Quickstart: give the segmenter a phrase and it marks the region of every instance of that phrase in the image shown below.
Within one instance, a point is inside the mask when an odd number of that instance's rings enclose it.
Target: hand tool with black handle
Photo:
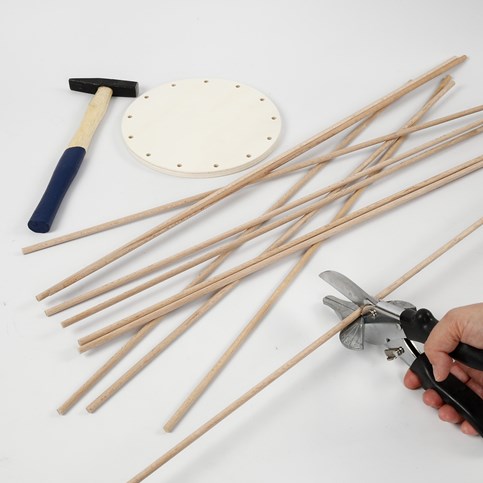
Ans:
[[[475,428],[478,433],[483,437],[483,400],[465,384],[451,374],[443,381],[436,381],[431,364],[427,356],[418,349],[414,342],[424,343],[438,321],[428,309],[416,309],[412,304],[402,301],[390,301],[378,300],[369,295],[351,280],[338,272],[326,271],[319,276],[348,298],[350,302],[330,296],[324,298],[324,303],[329,306],[342,318],[362,306],[364,314],[340,333],[340,340],[346,348],[359,350],[363,349],[365,342],[383,346],[388,360],[401,358],[419,378],[424,389],[434,389],[446,404],[450,405]],[[472,368],[483,371],[483,350],[460,342],[450,356]]]

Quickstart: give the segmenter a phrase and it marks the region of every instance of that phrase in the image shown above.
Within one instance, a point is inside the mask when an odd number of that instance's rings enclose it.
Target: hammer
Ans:
[[[35,232],[44,233],[49,231],[55,216],[68,189],[79,169],[92,138],[107,109],[112,96],[137,97],[138,91],[138,83],[131,81],[96,78],[70,78],[69,85],[71,90],[95,94],[91,100],[85,113],[79,128],[58,162],[48,185],[38,205],[28,223],[28,227]]]

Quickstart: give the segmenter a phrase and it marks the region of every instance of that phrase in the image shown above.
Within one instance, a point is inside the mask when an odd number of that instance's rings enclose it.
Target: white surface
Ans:
[[[3,99],[0,113],[2,130],[2,293],[0,337],[0,481],[8,483],[105,483],[125,481],[332,325],[336,319],[320,302],[330,290],[316,275],[323,269],[337,269],[375,293],[483,214],[483,171],[327,242],[228,367],[173,434],[162,434],[163,423],[293,264],[293,258],[247,280],[94,416],[83,409],[103,388],[198,306],[187,307],[169,318],[67,416],[59,417],[54,409],[118,347],[118,343],[81,358],[74,346],[77,337],[168,295],[190,282],[188,274],[99,317],[62,331],[59,325],[62,315],[46,319],[34,294],[156,224],[154,219],[40,253],[22,257],[20,247],[63,233],[227,183],[227,178],[193,180],[170,177],[133,162],[123,142],[118,125],[130,99],[114,98],[79,174],[63,204],[51,235],[39,236],[28,231],[26,224],[42,193],[59,156],[75,130],[89,97],[68,90],[68,77],[95,76],[139,80],[143,91],[174,79],[196,77],[237,79],[266,93],[279,106],[285,123],[283,138],[275,156],[451,56],[466,53],[471,59],[453,72],[458,86],[429,114],[428,119],[482,103],[483,63],[481,22],[483,7],[480,1],[227,1],[86,1],[81,4],[62,1],[4,1],[0,21]],[[483,471],[482,439],[465,437],[421,403],[421,393],[404,390],[401,380],[405,369],[400,362],[386,363],[382,355],[372,348],[363,353],[350,353],[333,340],[152,476],[148,482],[302,482],[409,481],[469,482],[477,480]],[[77,285],[89,289],[260,213],[295,180],[296,176],[246,190],[151,243],[148,247]],[[483,234],[480,230],[401,288],[393,296],[432,309],[438,318],[452,307],[482,300]],[[358,207],[481,153],[481,139],[475,139],[373,186],[358,202]],[[399,126],[426,100],[437,84],[433,83],[412,94],[382,115],[360,138],[364,140]],[[342,177],[368,154],[363,153],[333,162],[304,192]],[[274,237],[268,237],[236,253],[226,267],[262,250]],[[409,139],[402,150],[446,131],[441,127]],[[334,215],[339,205],[326,210],[310,226],[320,225]],[[334,147],[336,139],[313,151],[317,154]],[[75,293],[78,287],[52,299],[51,304]]]
[[[280,114],[271,100],[264,94],[253,88],[235,81],[202,78],[175,80],[142,93],[127,109],[122,120],[122,131],[124,140],[129,150],[140,160],[153,168],[173,175],[191,177],[211,177],[236,173],[256,164],[273,151],[279,138],[281,130]]]

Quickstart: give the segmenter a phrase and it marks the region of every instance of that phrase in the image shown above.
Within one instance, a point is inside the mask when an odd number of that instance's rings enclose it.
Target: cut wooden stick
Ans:
[[[164,266],[177,262],[186,257],[211,246],[220,241],[244,231],[243,236],[206,254],[157,277],[86,310],[62,322],[62,326],[66,327],[108,307],[189,269],[219,255],[233,250],[249,240],[262,234],[261,229],[256,228],[271,217],[272,213],[284,213],[286,204],[323,166],[319,165],[313,168],[298,181],[268,210],[262,215],[248,223],[241,225],[235,229],[215,237],[188,249],[114,281],[50,308],[45,311],[48,316],[58,313],[79,303],[111,290],[148,274]],[[365,122],[358,127],[345,138],[349,142],[359,131],[365,127]],[[263,228],[263,233],[276,227]],[[291,206],[298,206],[300,203]]]
[[[167,452],[131,479],[127,483],[138,483],[142,481],[186,448],[240,407],[324,344],[334,336],[357,319],[361,313],[360,309],[351,314],[314,341],[293,357],[258,383],[229,405],[189,435]],[[383,299],[441,256],[458,243],[483,225],[483,218],[481,218],[440,248],[377,294],[376,298]]]
[[[321,156],[310,160],[299,162],[285,168],[280,168],[250,182],[249,184],[270,179],[291,173],[315,165],[325,163],[335,158],[358,151],[382,142],[404,136],[413,132],[418,131],[439,125],[443,123],[479,112],[483,111],[483,105],[475,107],[422,124],[401,130],[363,142],[351,147],[344,148],[326,155]],[[37,300],[42,300],[47,297],[56,293],[64,288],[66,288],[78,280],[71,281],[65,286],[61,288],[61,284],[65,281],[60,282],[53,288],[47,290],[36,296]],[[128,253],[136,248],[132,248],[125,253]],[[213,194],[217,190],[213,190],[209,195]],[[174,224],[167,229],[174,227]],[[51,294],[47,293],[52,290]],[[156,238],[156,234],[152,239]],[[170,222],[169,219],[166,223]]]
[[[221,356],[184,400],[167,421],[164,426],[165,431],[171,432],[196,402],[204,393],[218,375],[229,362],[279,299],[319,249],[323,241],[312,246],[304,252],[288,273],[242,330]],[[454,82],[446,77],[436,91],[424,105],[403,127],[408,127],[417,123],[430,108],[447,92],[454,86]],[[376,152],[378,156],[370,158],[361,164],[355,171],[361,171],[375,160],[380,163],[390,158],[402,142],[403,138],[384,143]],[[334,221],[347,214],[365,189],[361,188],[353,193],[334,217]],[[309,221],[317,212],[313,211],[302,218],[302,225]],[[280,237],[279,244],[285,242],[284,237]],[[381,155],[380,159],[376,158]]]
[[[475,127],[481,126],[483,120],[479,120],[418,146],[400,155],[386,160],[378,166],[367,168],[348,177],[276,209],[269,211],[258,217],[189,248],[94,289],[78,295],[46,310],[46,315],[50,316],[55,314],[129,283],[171,264],[179,262],[183,259],[250,228],[257,225],[322,196],[341,187],[370,175],[378,176],[375,180],[388,175],[397,170],[480,133],[478,129],[471,131]],[[230,247],[232,245],[226,244],[213,251],[187,263],[142,285],[139,291],[135,288],[129,291],[130,296],[154,285],[196,265],[203,262]],[[301,216],[307,212],[302,209],[283,219],[272,223],[233,242],[236,246],[250,239],[254,238],[296,218],[296,213]],[[389,166],[414,154],[422,152],[419,156],[415,156],[397,167],[388,169],[381,175],[380,170]],[[108,301],[98,305],[99,311],[113,304]],[[122,294],[112,299],[114,304],[123,299]],[[347,188],[345,192],[334,197],[330,201],[348,193],[351,189]],[[64,326],[69,325],[77,320],[70,320],[62,322]],[[358,187],[367,182],[367,180],[357,183]]]
[[[372,114],[432,79],[464,61],[466,56],[452,58],[418,78],[407,83],[394,91],[309,139],[249,173],[210,194],[182,212],[109,253],[39,294],[36,299],[41,300],[52,295],[84,278],[141,246],[221,200],[234,193],[255,180],[258,179],[309,150],[368,116]]]
[[[230,242],[225,243],[160,275],[91,307],[63,321],[62,326],[67,327],[124,300],[190,269],[214,257],[232,250],[253,239],[305,215],[321,208],[340,198],[394,173],[451,146],[482,133],[483,127],[481,127],[441,144],[381,172],[381,167],[384,163],[377,167],[377,173],[344,189],[340,189],[341,182],[336,184],[332,194],[325,197],[320,200],[292,212],[279,219],[266,224],[254,230],[247,231],[240,237]],[[47,311],[48,315],[59,312],[78,303],[93,293],[89,292],[52,308]],[[108,289],[125,281],[125,277],[110,283]],[[252,227],[252,221],[247,224]]]
[[[324,226],[236,267],[193,287],[149,307],[135,314],[136,320],[132,321],[132,316],[114,323],[79,340],[80,350],[82,352],[101,345],[135,328],[139,327],[188,303],[259,270],[298,251],[305,249],[327,238],[409,201],[473,172],[483,167],[483,156],[480,156],[399,192],[358,210],[334,222]]]
[[[142,326],[157,317],[168,313],[182,306],[232,282],[240,279],[268,265],[300,250],[308,247],[354,225],[362,222],[401,204],[481,168],[483,157],[479,157],[418,184],[394,194],[344,217],[337,221],[322,227],[279,248],[255,258],[202,283],[162,301],[84,337],[79,339],[80,351],[83,352],[113,339],[134,328]]]
[[[143,327],[135,334],[84,383],[56,410],[61,414],[64,414],[106,374],[133,348],[142,340],[158,325],[162,318],[158,318]],[[223,298],[227,290],[222,289],[206,303],[196,311],[176,329],[169,334],[164,340],[166,345],[170,345],[176,339],[216,304],[219,299]],[[288,192],[279,199],[278,203],[282,204],[287,201],[313,177],[316,173],[322,169],[323,165],[318,165],[314,167],[299,180],[293,186]],[[201,282],[220,266],[229,254],[228,252],[219,257],[215,260],[197,276],[193,280],[188,286],[189,287]],[[364,120],[349,133],[341,143],[339,147],[349,144],[378,114],[380,110]]]
[[[170,333],[159,343],[144,357],[133,366],[104,391],[93,401],[87,405],[86,410],[91,413],[94,412],[116,393],[129,381],[192,326],[216,304],[235,288],[237,281],[219,290],[187,319]],[[346,136],[336,149],[341,148],[351,143],[370,122],[378,115],[380,111],[360,123],[351,133]],[[324,166],[320,164],[313,167],[296,183],[297,191],[321,171]],[[296,192],[293,191],[288,193],[279,200],[280,204],[287,202]],[[440,90],[452,85],[448,75],[441,83]],[[157,324],[162,319],[156,319],[146,325]],[[288,232],[297,231],[298,227],[294,226]]]

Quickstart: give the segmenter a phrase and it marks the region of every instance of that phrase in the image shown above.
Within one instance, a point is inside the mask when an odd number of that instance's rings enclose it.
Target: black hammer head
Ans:
[[[92,78],[71,78],[69,81],[69,85],[71,90],[88,93],[95,94],[98,88],[102,86],[111,88],[113,92],[113,96],[128,97],[137,97],[138,93],[138,83],[133,81],[120,80],[116,79]]]

